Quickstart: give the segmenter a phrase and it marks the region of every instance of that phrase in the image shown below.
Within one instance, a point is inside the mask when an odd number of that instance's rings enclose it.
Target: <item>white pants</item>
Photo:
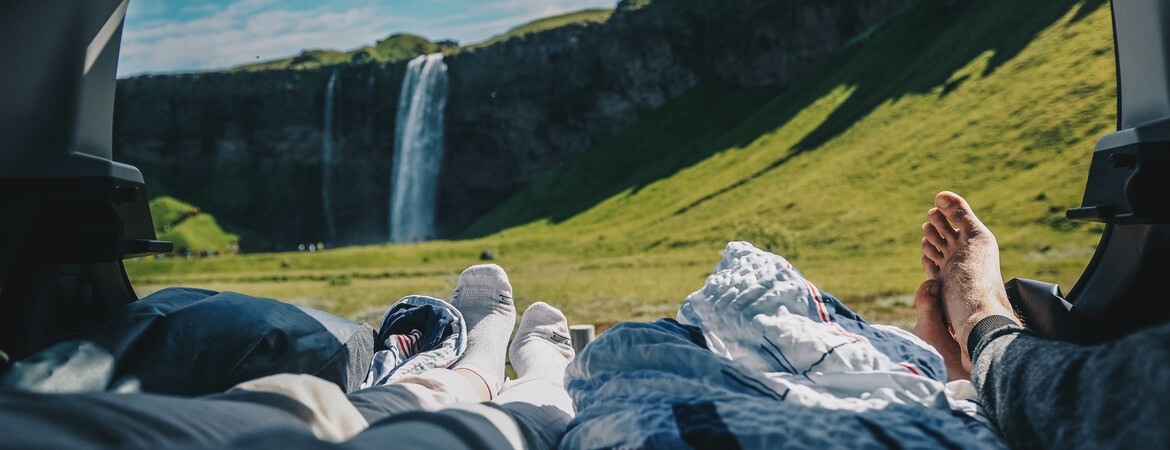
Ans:
[[[506,382],[492,403],[495,407],[483,404],[475,387],[468,379],[450,369],[430,369],[416,376],[404,378],[392,384],[372,387],[344,394],[337,385],[309,375],[280,374],[242,383],[232,390],[274,392],[293,398],[311,410],[311,414],[303,414],[314,434],[320,438],[336,442],[348,440],[378,421],[400,414],[419,411],[433,412],[460,410],[475,414],[489,421],[516,448],[553,446],[574,415],[572,402],[563,386],[563,371],[546,371]]]

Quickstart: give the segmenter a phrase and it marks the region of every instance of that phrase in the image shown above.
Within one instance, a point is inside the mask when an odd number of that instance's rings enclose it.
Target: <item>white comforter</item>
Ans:
[[[661,447],[775,448],[780,447],[1000,447],[1002,443],[979,418],[966,386],[952,385],[952,392],[967,391],[967,399],[948,398],[945,367],[939,354],[912,334],[893,327],[868,324],[830,295],[819,290],[781,257],[759,250],[745,242],[732,242],[702,289],[688,296],[679,310],[677,322],[667,319],[651,323],[623,323],[604,333],[570,364],[565,380],[578,412],[561,444],[566,448]]]

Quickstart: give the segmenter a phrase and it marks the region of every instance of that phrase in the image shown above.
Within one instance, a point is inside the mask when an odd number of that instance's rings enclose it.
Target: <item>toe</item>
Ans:
[[[521,322],[522,328],[525,324],[542,325],[555,325],[567,329],[567,319],[560,310],[544,302],[538,301],[529,306],[522,315]]]
[[[973,212],[970,206],[966,200],[960,196],[950,191],[940,192],[936,197],[935,202],[938,210],[958,228],[960,234],[968,234],[981,231],[985,228]]]
[[[928,277],[933,280],[937,281],[941,279],[941,270],[939,266],[926,256],[922,256],[922,263],[927,273]]]
[[[937,228],[932,223],[925,223],[923,226],[924,239],[940,252],[941,256],[948,247],[948,243],[940,234]]]
[[[947,326],[940,304],[939,291],[940,283],[934,280],[928,280],[921,284],[915,295],[916,322],[913,333],[922,338],[935,347],[946,344],[949,337]]]
[[[922,240],[922,248],[924,256],[925,256],[937,265],[941,266],[945,258],[943,254],[936,248],[934,244],[924,237]]]
[[[944,214],[937,208],[933,208],[928,211],[928,219],[930,224],[934,227],[936,232],[944,241],[953,242],[958,238],[958,233],[948,222]]]
[[[456,288],[452,295],[452,304],[458,306],[467,302],[497,302],[509,305],[513,304],[513,292],[507,274],[500,266],[493,264],[483,264],[470,266],[460,274]]]
[[[940,330],[945,328],[945,321],[942,314],[939,299],[940,283],[933,280],[927,280],[920,285],[915,295],[915,307],[918,319],[920,323],[926,326],[937,325]]]
[[[507,275],[503,268],[495,264],[480,264],[471,266],[464,270],[460,275],[460,282],[488,282],[500,284],[505,284],[509,283]]]

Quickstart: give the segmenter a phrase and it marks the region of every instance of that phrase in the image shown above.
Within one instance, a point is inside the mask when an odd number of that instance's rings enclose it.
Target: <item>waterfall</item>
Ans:
[[[448,89],[447,67],[440,52],[415,58],[408,63],[399,99],[395,137],[395,149],[391,181],[390,228],[390,241],[400,243],[434,239],[435,203],[437,180],[443,151],[444,115]]]
[[[338,88],[337,82],[338,72],[334,69],[327,83],[325,96],[324,117],[322,140],[322,200],[329,242],[337,242],[337,231],[333,215],[331,194],[330,190],[333,183],[333,158],[335,134],[335,119],[334,114],[335,110],[334,101],[335,93]]]

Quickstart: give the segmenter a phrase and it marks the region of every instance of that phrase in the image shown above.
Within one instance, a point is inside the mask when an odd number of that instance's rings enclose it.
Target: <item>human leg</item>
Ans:
[[[537,302],[526,309],[509,351],[509,358],[518,375],[518,379],[508,381],[494,402],[515,421],[528,446],[538,448],[551,448],[556,444],[575,414],[572,402],[563,384],[565,368],[574,355],[570,342],[567,319],[559,310],[543,302]]]
[[[477,403],[485,400],[478,386],[461,373],[444,368],[426,370],[418,375],[404,378],[391,384],[371,387],[352,392],[346,397],[370,424],[398,414],[414,411],[435,411],[457,403]]]
[[[313,436],[305,416],[312,413],[289,397],[271,393],[226,394],[207,397],[193,398],[153,394],[123,394],[99,393],[67,394],[43,394],[4,390],[0,395],[0,448],[78,448],[101,447],[130,448],[210,448],[223,447],[234,440],[261,430],[272,430],[277,433],[292,433]]]
[[[515,320],[511,286],[503,269],[496,265],[476,265],[465,270],[461,275],[451,303],[459,310],[467,324],[467,346],[461,358],[450,368],[435,368],[391,384],[363,389],[349,394],[349,399],[371,423],[394,415],[412,411],[435,411],[457,403],[476,403],[490,400],[496,395],[503,380],[504,354]]]
[[[569,340],[567,320],[561,312],[544,303],[536,303],[526,311],[509,353],[519,377],[506,384],[493,403],[479,403],[487,400],[487,385],[479,373],[466,368],[434,369],[384,385],[356,391],[348,395],[348,400],[371,426],[345,445],[358,447],[386,442],[387,437],[418,429],[431,429],[436,436],[457,437],[460,442],[506,442],[512,447],[549,448],[554,446],[573,415],[572,403],[563,386],[562,380],[565,367],[573,355]],[[512,322],[483,317],[501,313],[496,307],[510,288],[501,269],[494,266],[464,272],[456,298],[462,299],[457,305],[470,323],[476,321],[478,336],[488,339],[470,339],[464,357],[476,363],[473,367],[488,372],[498,366],[502,372],[503,354],[496,355],[491,340],[508,336]],[[398,439],[395,443],[410,446],[408,442]],[[486,291],[497,295],[482,295]]]
[[[395,384],[366,389],[350,394],[350,399],[373,425],[346,445],[359,447],[386,442],[387,436],[396,436],[412,430],[427,429],[443,439],[454,439],[465,444],[452,443],[452,448],[479,443],[492,443],[519,448],[553,448],[574,415],[572,402],[563,386],[564,369],[573,355],[569,340],[567,320],[561,312],[545,303],[538,302],[525,311],[515,338],[508,352],[519,378],[507,382],[492,403],[481,403],[471,389],[479,377],[473,373],[473,379],[462,378],[458,371],[436,370],[425,372],[423,376],[407,378]]]
[[[1000,315],[1014,319],[1014,313],[1007,299],[1000,270],[998,244],[989,229],[977,218],[967,201],[956,194],[943,191],[936,196],[935,205],[928,213],[929,222],[923,225],[924,238],[922,243],[924,254],[922,262],[930,278],[939,282],[941,296],[933,303],[941,306],[934,311],[941,311],[953,330],[953,336],[960,349],[961,365],[969,372],[971,364],[966,347],[971,328],[981,320],[992,315]],[[939,336],[938,321],[925,321],[921,332],[933,336]],[[931,296],[925,296],[922,306],[931,304]],[[920,314],[933,315],[933,310],[920,310]]]
[[[561,397],[567,402],[568,398],[563,386],[563,379],[565,368],[574,355],[570,342],[567,320],[560,311],[544,302],[536,302],[524,312],[518,331],[509,349],[510,360],[518,375],[518,379],[509,381],[496,399],[496,403],[501,404],[520,402],[535,404],[555,404],[571,413],[571,403],[560,403]]]

